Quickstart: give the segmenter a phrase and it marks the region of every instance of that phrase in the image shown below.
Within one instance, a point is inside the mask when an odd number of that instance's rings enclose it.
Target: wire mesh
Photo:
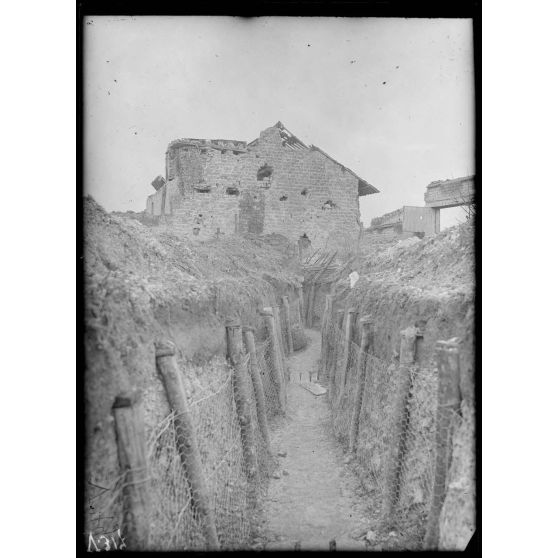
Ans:
[[[356,343],[350,342],[348,348],[348,355],[343,355],[340,366],[346,368],[346,370],[340,369],[336,386],[335,396],[333,407],[333,431],[336,437],[345,449],[347,449],[349,442],[351,423],[356,395],[358,370],[358,359],[360,348]]]
[[[358,422],[358,436],[355,450],[356,466],[363,485],[374,505],[371,511],[371,521],[377,532],[395,532],[397,536],[393,548],[421,550],[434,496],[442,502],[448,490],[451,460],[451,448],[456,430],[463,420],[455,410],[440,407],[438,401],[438,371],[435,365],[402,367],[397,360],[389,362],[368,353],[362,364],[365,368],[363,397]],[[346,449],[348,445],[356,400],[358,379],[358,345],[351,341],[347,356],[345,353],[343,331],[333,322],[324,327],[323,369],[330,381],[332,424],[333,433]],[[445,458],[444,466],[443,485],[435,485],[436,459]],[[463,444],[469,443],[470,455],[473,451],[469,435]],[[342,391],[340,385],[344,377],[345,381]]]
[[[273,462],[259,424],[253,383],[247,369],[246,397],[254,436],[257,470],[255,476],[248,471],[243,448],[235,394],[234,371],[222,359],[218,364],[213,361],[202,367],[200,378],[206,377],[205,386],[196,386],[196,398],[188,402],[188,414],[197,444],[203,480],[206,486],[210,511],[213,516],[221,549],[247,548],[254,533],[260,504],[266,491]],[[150,433],[147,440],[147,477],[150,506],[150,541],[148,551],[206,549],[203,521],[203,507],[199,503],[198,494],[185,471],[182,446],[189,444],[180,428],[179,416],[172,411]],[[110,483],[106,481],[97,485],[88,483],[86,498],[89,507],[86,511],[86,535],[109,535],[123,524],[125,474]],[[278,394],[271,373],[271,343],[267,341],[257,346],[257,363],[264,387],[267,417],[271,419],[279,410]],[[194,381],[191,376],[186,383],[191,387]],[[256,501],[249,497],[255,493]],[[246,364],[250,357],[245,356]]]
[[[214,514],[218,537],[222,547],[232,548],[248,540],[250,528],[246,497],[248,487],[240,437],[240,428],[236,416],[232,372],[228,373],[226,379],[216,391],[193,402],[189,407],[190,417],[194,426],[203,472],[212,510]],[[159,425],[150,441],[148,451],[152,482],[150,488],[152,501],[151,546],[153,550],[205,549],[205,540],[196,499],[182,465],[177,444],[175,415],[171,414]]]
[[[364,391],[361,411],[359,419],[359,436],[355,455],[371,482],[368,488],[374,491],[380,501],[386,481],[386,469],[385,465],[388,461],[388,456],[394,443],[393,436],[392,411],[394,404],[394,386],[390,379],[393,368],[390,364],[372,355],[368,355]]]
[[[323,380],[329,382],[329,388],[330,400],[335,400],[338,393],[337,376],[340,369],[343,357],[344,336],[343,332],[340,328],[336,327],[334,323],[329,322],[324,333],[324,339],[326,346],[323,352],[323,361],[322,365],[323,373]]]
[[[97,479],[93,480],[89,479],[85,487],[85,517],[84,526],[85,544],[89,550],[94,551],[96,547],[103,551],[103,536],[108,537],[110,547],[110,536],[115,538],[115,548],[119,548],[121,544],[125,542],[119,529],[123,522],[123,490],[126,480],[126,473],[101,480]]]
[[[402,451],[402,458],[397,475],[399,480],[394,498],[396,503],[393,520],[394,525],[400,532],[405,534],[408,549],[421,549],[431,503],[436,455],[436,422],[438,405],[437,398],[437,371],[435,367],[426,368],[412,367],[411,372],[411,386],[404,413],[403,424],[404,433]]]
[[[265,398],[268,418],[272,418],[281,412],[279,395],[279,391],[273,377],[273,357],[271,340],[268,339],[263,343],[256,346],[258,364],[261,375]]]

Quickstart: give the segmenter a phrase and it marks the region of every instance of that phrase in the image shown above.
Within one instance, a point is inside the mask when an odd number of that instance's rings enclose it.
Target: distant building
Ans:
[[[233,140],[180,139],[170,142],[166,154],[166,177],[157,177],[152,183],[156,192],[148,197],[145,214],[153,223],[168,226],[188,236],[206,239],[225,234],[263,234],[278,233],[297,243],[302,252],[321,248],[342,250],[356,244],[361,229],[359,205],[359,196],[377,193],[377,189],[316,146],[306,146],[279,122],[274,126],[262,131],[259,138],[249,143]]]
[[[428,185],[424,196],[425,202],[425,207],[406,206],[371,220],[370,227],[367,231],[374,235],[393,236],[403,238],[411,236],[430,236],[436,234],[440,231],[440,209],[473,204],[474,200],[474,175],[460,178],[433,182]]]

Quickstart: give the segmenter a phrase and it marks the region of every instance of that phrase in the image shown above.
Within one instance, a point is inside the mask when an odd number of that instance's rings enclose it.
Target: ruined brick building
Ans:
[[[425,207],[407,206],[372,219],[367,232],[375,236],[380,235],[386,237],[407,238],[411,236],[431,236],[440,232],[440,210],[458,206],[469,206],[474,205],[475,175],[452,179],[434,181],[429,184],[424,195]]]
[[[300,246],[302,252],[319,248],[345,250],[355,245],[361,231],[359,196],[377,193],[377,189],[314,145],[306,146],[279,122],[260,133],[260,137],[250,143],[232,140],[178,139],[169,144],[166,154],[166,177],[159,176],[151,183],[157,192],[148,197],[145,215],[151,222],[168,226],[186,235],[206,239],[225,234],[281,234]]]

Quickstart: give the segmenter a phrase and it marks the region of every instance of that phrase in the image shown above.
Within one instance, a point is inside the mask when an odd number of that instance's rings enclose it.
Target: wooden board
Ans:
[[[311,382],[301,382],[299,385],[305,389],[309,391],[314,395],[318,396],[323,395],[328,391],[324,388],[318,384]]]

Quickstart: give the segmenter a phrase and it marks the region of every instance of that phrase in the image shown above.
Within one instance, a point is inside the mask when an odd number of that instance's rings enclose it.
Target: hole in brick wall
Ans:
[[[226,150],[221,150],[221,154],[225,154],[226,152]]]
[[[206,154],[208,150],[206,148],[202,148],[204,149],[201,149],[201,153],[204,154]]]
[[[259,168],[257,172],[257,180],[261,182],[264,178],[271,177],[272,173],[273,173],[273,169],[270,165],[266,164],[265,164]]]
[[[228,187],[226,190],[226,194],[229,195],[233,195],[238,196],[239,194],[239,189],[236,187]]]
[[[281,196],[280,199],[279,197],[280,201],[285,201],[289,198],[285,195]]]
[[[298,242],[299,250],[302,252],[306,250],[311,246],[311,242],[306,233],[302,233],[304,234],[299,237]]]
[[[308,190],[306,188],[301,191],[301,195],[306,196],[308,194]]]
[[[240,152],[238,151],[233,151],[233,154],[236,155],[240,155]]]
[[[322,206],[322,210],[332,209],[338,206],[331,200],[327,200]]]

